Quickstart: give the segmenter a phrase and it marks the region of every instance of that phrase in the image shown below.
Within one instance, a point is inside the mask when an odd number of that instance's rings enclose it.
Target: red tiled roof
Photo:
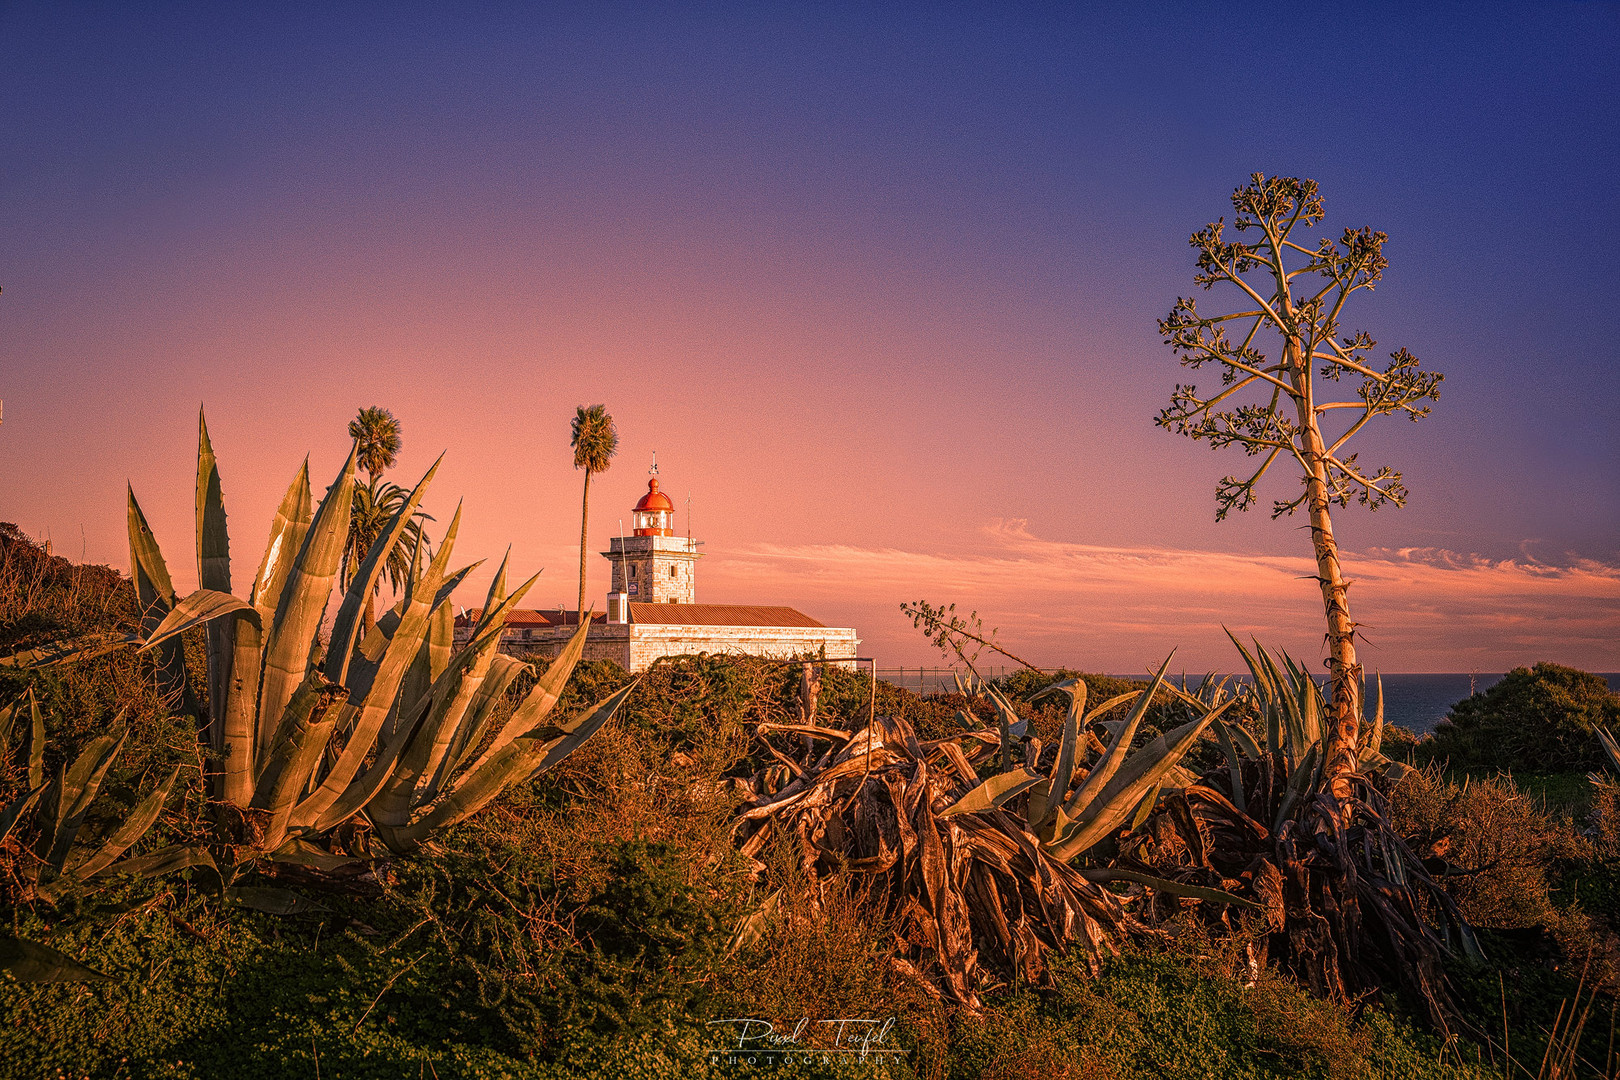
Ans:
[[[798,627],[821,628],[824,624],[792,608],[783,606],[632,603],[630,607],[630,621],[637,624],[723,626]]]

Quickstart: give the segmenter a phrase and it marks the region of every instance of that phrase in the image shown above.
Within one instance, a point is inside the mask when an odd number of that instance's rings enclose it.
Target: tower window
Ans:
[[[677,578],[677,567],[671,566],[669,569],[669,573],[671,578]]]

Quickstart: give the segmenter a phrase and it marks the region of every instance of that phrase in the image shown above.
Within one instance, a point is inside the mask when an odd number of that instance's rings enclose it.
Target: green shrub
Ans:
[[[1620,724],[1620,699],[1600,676],[1543,661],[1532,668],[1516,668],[1495,685],[1455,704],[1420,751],[1427,760],[1448,760],[1451,768],[1470,771],[1493,770],[1550,773],[1602,768],[1606,760],[1596,735],[1597,727]]]

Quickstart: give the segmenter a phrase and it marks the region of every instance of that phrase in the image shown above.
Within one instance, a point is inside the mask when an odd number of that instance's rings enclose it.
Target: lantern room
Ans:
[[[633,534],[637,536],[674,536],[674,508],[669,498],[660,491],[658,479],[654,477],[649,480],[648,491],[633,509]]]

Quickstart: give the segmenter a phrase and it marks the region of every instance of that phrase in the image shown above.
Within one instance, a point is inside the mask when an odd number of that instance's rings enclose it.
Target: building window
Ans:
[[[672,565],[669,569],[669,573],[671,578],[677,578],[677,567]]]

